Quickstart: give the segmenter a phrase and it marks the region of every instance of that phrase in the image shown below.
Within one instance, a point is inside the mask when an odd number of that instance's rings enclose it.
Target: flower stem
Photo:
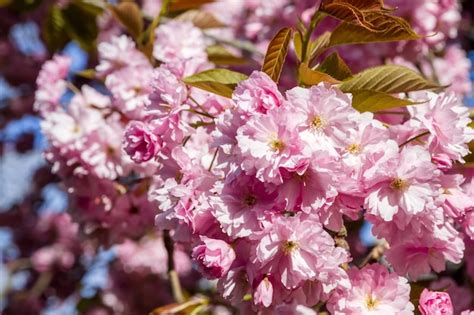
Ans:
[[[431,133],[429,131],[425,131],[427,132],[424,132],[416,136],[411,138],[399,145],[399,148],[401,148],[407,144],[411,142],[419,139]]]
[[[310,24],[302,40],[302,63],[306,62],[308,46],[313,32],[319,23],[324,18],[324,14],[323,14],[318,10],[317,9],[311,19]]]
[[[178,303],[184,303],[184,297],[182,289],[180,283],[179,276],[175,269],[174,258],[174,243],[171,238],[169,230],[164,230],[164,239],[165,247],[167,251],[168,255],[168,274],[174,299]]]

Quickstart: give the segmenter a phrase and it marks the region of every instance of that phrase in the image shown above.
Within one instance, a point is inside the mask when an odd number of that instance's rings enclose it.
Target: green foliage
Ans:
[[[144,26],[142,13],[140,7],[134,2],[130,2],[122,2],[116,5],[109,5],[109,8],[113,15],[125,28],[128,32],[133,38],[138,39],[142,32]]]
[[[382,12],[386,11],[383,6],[383,1],[377,0],[324,0],[321,5],[320,11],[340,20],[348,23],[357,25],[370,31],[379,31],[378,25],[366,18],[367,15],[373,12]]]
[[[186,10],[192,9],[196,9],[205,4],[214,2],[216,0],[171,0],[168,8],[169,12],[183,11]]]
[[[29,11],[34,9],[38,7],[43,1],[41,0],[0,0],[0,8],[3,7],[7,7],[12,10],[23,12]]]
[[[185,78],[184,77],[183,82],[194,87],[202,89],[218,95],[230,98],[234,89],[239,82],[248,78],[246,75],[240,73],[225,69],[210,69],[212,70],[207,70]]]
[[[334,78],[341,81],[346,79],[352,77],[352,72],[344,61],[337,52],[335,52],[329,56],[318,66],[316,70],[326,73],[330,75]]]
[[[97,16],[103,11],[100,1],[91,2],[90,0],[74,0],[67,7],[63,8],[56,5],[51,6],[43,29],[43,36],[48,47],[52,51],[56,51],[62,49],[69,41],[74,40],[84,49],[90,51],[95,50],[95,41],[98,34],[98,29],[96,21]]]
[[[288,52],[288,47],[293,33],[293,29],[284,27],[274,37],[271,41],[267,49],[267,50],[262,68],[262,71],[268,75],[276,82],[278,82],[284,63],[286,56]]]
[[[368,90],[382,92],[391,94],[396,93],[401,93],[429,89],[435,89],[441,87],[437,84],[429,81],[416,72],[406,67],[395,65],[386,65],[377,67],[370,68],[357,74],[353,77],[342,82],[339,87],[343,92],[355,92],[363,90]]]
[[[408,23],[404,19],[379,12],[372,12],[365,15],[365,19],[375,27],[374,31],[368,29],[362,26],[346,22],[341,23],[332,33],[330,38],[329,45],[330,47],[349,44],[358,44],[378,42],[386,42],[406,40],[415,40],[420,38],[420,36],[416,34]]]
[[[308,67],[305,63],[301,63],[300,66],[298,70],[300,83],[305,86],[310,86],[319,84],[321,82],[326,82],[334,84],[340,83],[341,82],[328,74],[317,70],[313,70]]]
[[[213,45],[208,47],[207,47],[206,51],[208,55],[208,59],[215,64],[220,65],[239,65],[246,64],[247,60],[241,57],[235,55],[230,52],[224,47],[220,45]]]
[[[397,98],[389,94],[381,92],[366,90],[360,90],[352,93],[353,97],[352,102],[352,106],[356,109],[361,112],[375,112],[400,107],[411,105],[420,104],[406,99]]]
[[[197,27],[203,29],[224,27],[225,25],[215,17],[212,13],[204,11],[196,10],[189,10],[176,17],[177,20],[185,21],[189,21],[193,23]]]

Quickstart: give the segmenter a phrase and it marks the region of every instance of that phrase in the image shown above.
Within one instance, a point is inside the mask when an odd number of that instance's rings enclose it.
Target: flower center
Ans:
[[[299,248],[299,244],[297,242],[293,241],[287,241],[282,245],[282,249],[285,255],[287,255],[291,254],[291,253]]]
[[[271,140],[270,140],[269,144],[268,144],[270,148],[274,151],[281,151],[285,146],[284,142],[282,140],[278,139],[273,139]]]
[[[446,195],[452,195],[451,191],[447,188],[443,188],[443,194]]]
[[[311,122],[311,126],[316,130],[323,130],[326,125],[326,121],[320,116],[315,116]]]
[[[372,310],[376,308],[379,303],[372,295],[367,295],[366,300],[366,305],[368,310]]]
[[[352,154],[356,155],[356,154],[360,153],[361,149],[359,144],[354,144],[356,143],[352,144],[347,147],[347,151]]]
[[[257,201],[256,197],[252,195],[248,195],[244,197],[243,204],[250,207],[251,206],[255,205]]]
[[[108,156],[112,156],[115,155],[116,150],[114,150],[116,149],[110,146],[109,145],[106,149],[106,152]]]
[[[391,183],[390,185],[392,189],[401,191],[405,190],[409,186],[408,182],[399,178],[395,178]]]

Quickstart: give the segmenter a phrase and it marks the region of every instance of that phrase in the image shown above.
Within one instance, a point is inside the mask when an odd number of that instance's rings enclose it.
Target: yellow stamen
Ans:
[[[274,151],[281,151],[285,146],[284,142],[282,140],[278,139],[271,139],[269,143],[269,147]]]
[[[405,181],[399,178],[395,178],[391,183],[390,185],[392,189],[401,191],[405,190],[409,186],[408,182]]]
[[[243,204],[246,206],[250,206],[248,207],[255,205],[257,201],[256,197],[252,195],[248,195],[244,197]]]
[[[321,116],[315,116],[311,122],[311,126],[316,130],[323,130],[327,123]]]
[[[352,144],[348,146],[347,149],[348,152],[355,155],[360,153],[361,149],[359,144]]]
[[[366,300],[366,305],[368,310],[372,310],[376,308],[379,303],[372,295],[367,295]]]
[[[290,254],[294,251],[298,249],[299,247],[298,243],[294,241],[287,241],[282,245],[282,249],[285,255],[289,255]]]

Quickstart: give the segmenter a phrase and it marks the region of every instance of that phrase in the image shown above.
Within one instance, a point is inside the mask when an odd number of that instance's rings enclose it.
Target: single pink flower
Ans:
[[[347,272],[351,283],[351,287],[347,289],[341,288],[336,289],[328,302],[328,308],[332,315],[359,315],[363,314],[382,315],[390,314],[405,315],[413,315],[414,307],[410,300],[410,286],[405,278],[399,276],[395,273],[390,273],[387,268],[379,264],[367,265],[362,269],[352,268]]]
[[[379,216],[387,221],[391,221],[393,217],[397,212],[402,211],[409,215],[414,215],[423,211],[427,208],[427,204],[436,196],[439,185],[437,178],[438,173],[432,163],[430,154],[421,146],[410,146],[403,149],[399,156],[395,156],[384,164],[386,165],[374,164],[374,173],[366,171],[364,175],[372,183],[379,181],[370,188],[365,204],[368,213]]]
[[[468,126],[471,121],[469,117],[469,111],[467,107],[463,106],[461,101],[452,93],[443,93],[439,94],[431,93],[426,93],[425,99],[429,99],[428,103],[415,106],[410,110],[413,114],[413,119],[418,120],[425,129],[429,132],[428,141],[430,151],[435,155],[444,154],[453,160],[464,162],[463,157],[469,153],[468,143],[474,139],[474,130]]]
[[[155,39],[153,51],[153,56],[160,61],[169,63],[187,59],[205,57],[206,55],[205,49],[206,45],[204,36],[201,30],[188,21],[171,20],[171,21],[160,25],[155,31]]]
[[[148,161],[155,157],[157,153],[158,153],[162,146],[162,142],[161,138],[154,134],[147,124],[139,121],[134,121],[129,124],[126,130],[124,136],[124,149],[133,161],[137,163],[140,163]]]
[[[229,244],[221,240],[213,239],[202,236],[201,239],[204,244],[196,246],[193,250],[192,257],[198,264],[200,270],[208,279],[214,279],[223,277],[229,270],[236,257],[234,250]]]
[[[431,291],[425,288],[422,292],[419,300],[419,304],[418,308],[422,315],[453,315],[453,308],[452,303],[450,297],[448,293],[444,292]]]
[[[352,107],[350,97],[342,92],[338,89],[329,85],[321,83],[308,89],[297,87],[287,91],[286,96],[289,101],[282,106],[291,108],[288,110],[300,113],[300,116],[293,115],[292,120],[298,119],[296,123],[300,132],[304,132],[302,136],[305,139],[309,146],[313,147],[315,143],[319,142],[317,138],[323,138],[329,140],[333,145],[338,145],[341,141],[349,136],[349,131],[355,128],[357,125],[356,117],[360,114]]]
[[[282,179],[279,169],[281,167],[290,167],[294,165],[301,150],[302,143],[299,139],[295,124],[295,114],[282,108],[276,108],[268,112],[267,115],[258,115],[254,116],[244,125],[237,130],[237,141],[242,157],[241,167],[247,174],[251,175],[255,174],[258,179],[264,182],[275,183],[281,183]]]
[[[336,285],[342,285],[347,281],[347,277],[343,269],[338,266],[349,261],[348,253],[343,249],[335,246],[334,240],[323,229],[320,223],[313,217],[300,215],[285,217],[277,214],[272,220],[268,222],[263,232],[259,233],[253,237],[257,242],[253,259],[259,266],[260,273],[271,274],[277,279],[289,290],[297,287],[306,280],[319,280],[328,292]]]
[[[259,71],[253,71],[249,78],[239,83],[233,93],[232,98],[239,110],[250,115],[257,113],[261,113],[265,114],[269,110],[280,106],[283,101],[283,97],[279,91],[276,84],[266,73]]]
[[[268,307],[272,304],[273,296],[273,286],[269,279],[265,276],[261,282],[260,282],[255,290],[254,295],[254,303],[257,305],[263,305],[264,307]]]

